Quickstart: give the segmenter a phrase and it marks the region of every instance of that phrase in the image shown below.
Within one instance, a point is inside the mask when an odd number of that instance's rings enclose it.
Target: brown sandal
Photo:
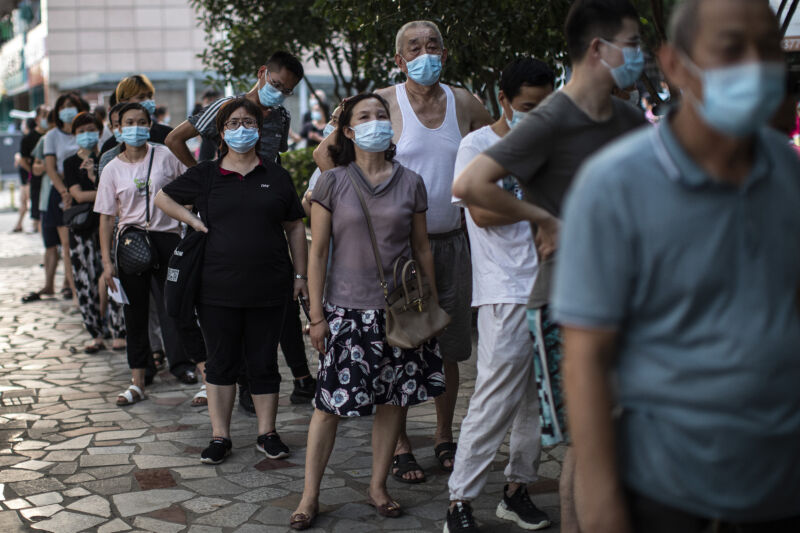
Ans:
[[[318,506],[310,516],[304,513],[296,513],[291,515],[290,520],[290,528],[294,530],[305,530],[311,528],[316,517],[318,513]]]
[[[368,496],[368,504],[375,508],[378,514],[385,517],[392,518],[398,518],[402,513],[402,509],[400,505],[393,500],[387,503],[380,505],[376,503],[374,499],[370,496]]]

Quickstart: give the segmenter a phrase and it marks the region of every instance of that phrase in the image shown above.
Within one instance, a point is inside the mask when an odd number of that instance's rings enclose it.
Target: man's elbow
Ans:
[[[469,199],[471,195],[471,191],[468,183],[468,176],[461,172],[454,181],[452,188],[452,195],[461,200],[465,200]]]
[[[170,150],[174,152],[175,148],[180,141],[178,135],[177,129],[173,129],[167,136],[165,140],[165,144]]]

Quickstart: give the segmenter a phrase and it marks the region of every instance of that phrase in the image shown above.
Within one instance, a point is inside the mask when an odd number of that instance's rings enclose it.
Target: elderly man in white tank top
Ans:
[[[427,188],[428,198],[427,226],[435,264],[436,283],[441,306],[453,317],[450,326],[439,338],[446,379],[446,393],[436,398],[437,424],[434,452],[444,470],[451,471],[455,452],[452,434],[452,423],[459,383],[458,362],[468,359],[471,353],[471,265],[466,235],[461,226],[461,210],[450,202],[455,161],[461,139],[470,132],[491,123],[492,119],[482,104],[466,90],[439,83],[439,75],[447,54],[440,31],[431,21],[414,21],[404,25],[397,33],[395,63],[408,77],[405,83],[375,91],[389,102],[398,162],[421,175]],[[400,482],[414,483],[424,481],[424,473],[411,454],[411,446],[403,424],[395,455],[393,472]]]

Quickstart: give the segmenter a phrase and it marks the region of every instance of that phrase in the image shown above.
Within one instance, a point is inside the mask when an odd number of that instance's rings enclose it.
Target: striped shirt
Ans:
[[[262,160],[278,162],[278,153],[288,151],[288,134],[290,126],[290,114],[283,106],[269,107],[269,113],[265,115],[261,130],[261,137],[258,150]],[[224,103],[235,97],[224,97],[215,101],[195,115],[189,116],[188,120],[203,138],[212,141],[218,146],[222,139],[216,127],[216,120],[217,114]],[[243,97],[243,94],[236,97]]]

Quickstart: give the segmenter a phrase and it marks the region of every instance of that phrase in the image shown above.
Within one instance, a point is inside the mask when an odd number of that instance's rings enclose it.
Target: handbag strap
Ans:
[[[388,298],[388,286],[385,279],[384,272],[371,217],[360,187],[352,175],[350,168],[348,166],[346,173],[357,195],[367,222],[371,243],[378,270],[380,280],[380,284],[383,290],[385,298]]]
[[[154,155],[155,147],[151,145],[148,145],[150,149],[151,154],[149,162],[146,180],[145,186],[146,198],[146,222],[145,229],[149,231],[150,219],[150,205],[149,184],[150,178]]]

